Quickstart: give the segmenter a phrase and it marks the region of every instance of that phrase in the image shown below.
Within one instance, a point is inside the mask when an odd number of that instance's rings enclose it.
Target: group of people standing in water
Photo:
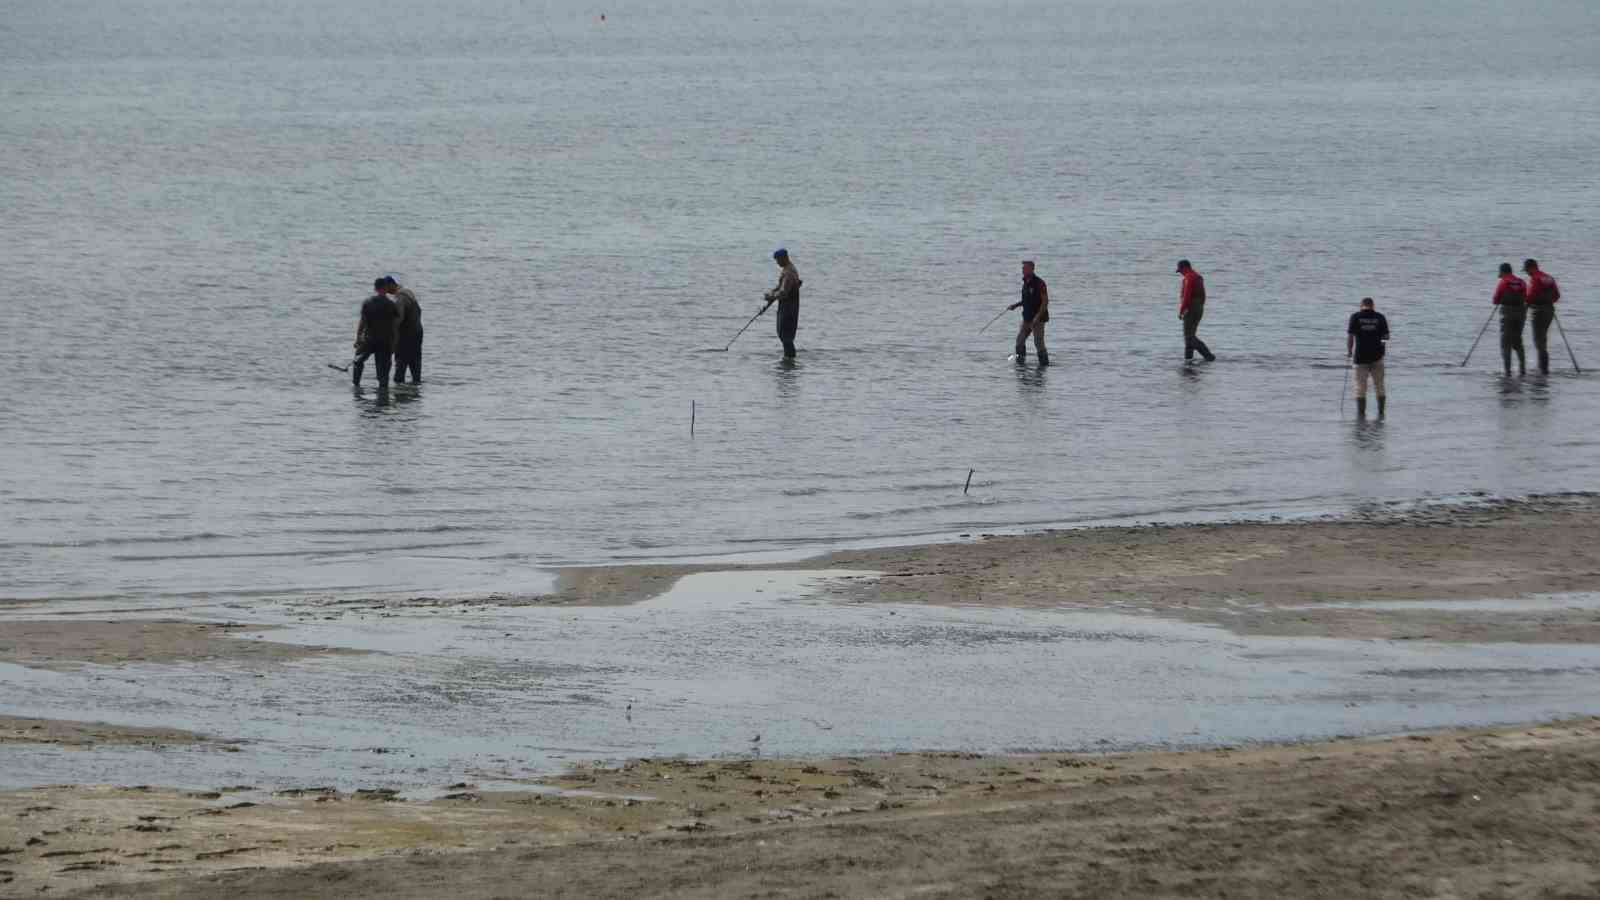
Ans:
[[[1548,345],[1549,328],[1555,319],[1555,305],[1560,299],[1559,286],[1553,277],[1542,271],[1537,261],[1531,258],[1524,260],[1523,271],[1528,276],[1526,281],[1514,274],[1511,264],[1503,263],[1499,268],[1499,280],[1492,299],[1500,314],[1501,351],[1505,374],[1511,376],[1511,358],[1514,352],[1517,358],[1519,374],[1526,374],[1526,355],[1522,337],[1530,309],[1533,322],[1533,336],[1539,372],[1547,374],[1550,368]]]
[[[361,306],[354,343],[355,356],[350,365],[353,383],[359,387],[367,358],[375,359],[376,375],[380,389],[387,388],[393,363],[395,384],[404,384],[409,370],[413,384],[420,383],[423,335],[420,304],[412,291],[402,286],[391,276],[384,276],[374,280],[374,292]]]
[[[396,370],[395,383],[403,383],[409,369],[413,383],[420,382],[422,330],[420,305],[413,292],[399,285],[391,275],[375,280],[374,293],[361,307],[352,366],[353,382],[359,386],[366,358],[375,357],[379,387],[387,387],[392,357]],[[1515,275],[1509,262],[1501,265],[1492,301],[1500,314],[1501,352],[1506,375],[1511,376],[1511,355],[1517,355],[1519,374],[1526,374],[1526,355],[1522,337],[1530,309],[1539,371],[1549,373],[1548,334],[1561,293],[1556,281],[1531,258],[1524,261],[1525,280]],[[1390,335],[1387,318],[1375,310],[1375,301],[1368,296],[1347,322],[1346,361],[1353,368],[1358,417],[1365,417],[1369,383],[1376,391],[1378,417],[1386,415],[1384,358]],[[1048,284],[1037,275],[1034,260],[1022,261],[1021,297],[1006,310],[1021,310],[1022,319],[1016,335],[1014,360],[1025,364],[1030,337],[1041,368],[1050,364],[1044,329],[1049,320]],[[786,249],[780,248],[772,254],[780,272],[776,286],[764,294],[757,316],[777,303],[776,329],[786,360],[795,358],[801,278]],[[1181,276],[1178,316],[1182,324],[1185,360],[1192,360],[1197,353],[1209,363],[1217,358],[1197,333],[1207,300],[1204,278],[1186,258],[1177,262],[1176,273]]]

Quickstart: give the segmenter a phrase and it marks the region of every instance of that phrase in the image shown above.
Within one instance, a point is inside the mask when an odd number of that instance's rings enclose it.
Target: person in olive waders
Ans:
[[[764,299],[768,307],[775,301],[778,305],[776,328],[777,334],[783,345],[785,358],[792,359],[797,354],[794,342],[797,331],[799,308],[799,291],[802,281],[785,248],[774,251],[773,257],[780,270],[779,280],[776,286],[765,294]]]

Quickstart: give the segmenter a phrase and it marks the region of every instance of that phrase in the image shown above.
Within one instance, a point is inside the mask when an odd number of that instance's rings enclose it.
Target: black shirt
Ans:
[[[1373,310],[1362,310],[1350,316],[1347,333],[1355,336],[1354,363],[1359,364],[1370,364],[1382,359],[1385,352],[1384,341],[1389,338],[1389,329],[1385,316]]]
[[[393,345],[399,312],[394,303],[382,294],[376,294],[366,299],[361,308],[361,318],[365,331],[365,341],[368,346],[378,346],[389,347]]]
[[[1032,322],[1038,313],[1043,297],[1047,295],[1047,288],[1045,282],[1036,276],[1032,276],[1024,280],[1021,291],[1022,315],[1023,321]],[[1047,310],[1043,321],[1048,321],[1048,312]]]

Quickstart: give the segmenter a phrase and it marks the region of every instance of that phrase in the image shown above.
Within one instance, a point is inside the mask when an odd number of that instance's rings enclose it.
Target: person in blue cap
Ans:
[[[796,354],[794,342],[797,330],[799,309],[799,291],[802,281],[785,248],[780,248],[773,253],[773,257],[780,270],[778,284],[764,295],[763,311],[774,302],[778,303],[776,331],[784,349],[784,357],[792,359]]]

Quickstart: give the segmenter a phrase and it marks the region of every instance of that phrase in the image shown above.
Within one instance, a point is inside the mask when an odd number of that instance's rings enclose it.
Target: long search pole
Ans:
[[[760,310],[739,330],[722,350],[727,353],[731,346],[748,328],[758,318],[771,306],[770,302]]]
[[[1481,340],[1489,325],[1492,322],[1496,309],[1491,309],[1490,313],[1478,335],[1459,367],[1464,367],[1467,363]]]
[[[1352,365],[1347,358],[1347,364],[1345,368],[1345,373],[1340,394],[1340,411],[1341,419],[1343,419],[1345,411],[1345,400],[1348,393],[1348,386]]]
[[[1010,311],[1011,307],[1008,306],[1004,309],[1003,309],[982,328],[978,333],[980,335],[1002,317],[1005,313]]]
[[[1552,306],[1552,316],[1558,328],[1558,331],[1561,335],[1563,342],[1567,349],[1575,370],[1580,374],[1582,370],[1579,366],[1574,353],[1561,325],[1558,315],[1557,317]]]

